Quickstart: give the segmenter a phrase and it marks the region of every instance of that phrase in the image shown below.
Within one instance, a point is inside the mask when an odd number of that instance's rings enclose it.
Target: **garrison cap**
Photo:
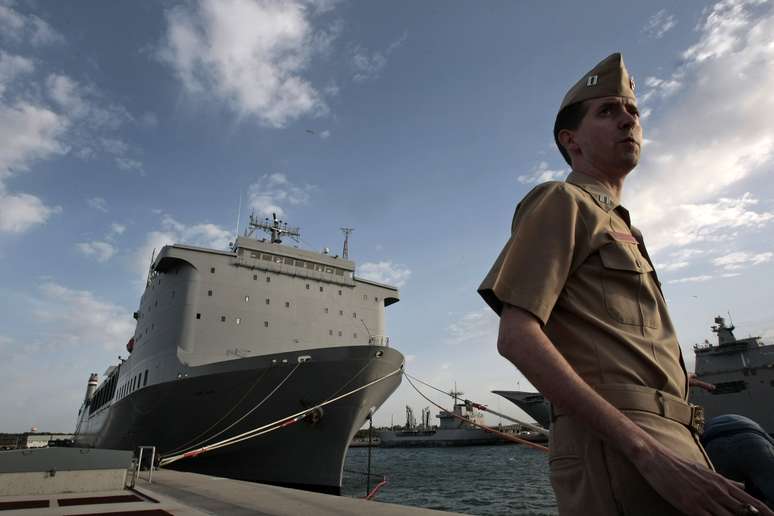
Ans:
[[[586,100],[611,96],[626,97],[636,101],[634,91],[635,85],[626,68],[621,53],[614,53],[599,63],[569,90],[565,96],[560,107],[559,112],[568,106]]]

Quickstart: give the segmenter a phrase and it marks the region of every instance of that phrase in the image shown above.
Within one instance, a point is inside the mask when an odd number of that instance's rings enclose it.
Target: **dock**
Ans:
[[[122,516],[210,516],[214,514],[234,516],[262,515],[295,516],[299,514],[311,514],[323,516],[359,516],[366,513],[370,516],[449,515],[454,513],[317,493],[179,471],[162,469],[153,471],[152,482],[148,483],[145,472],[132,489],[79,493],[20,496],[0,496],[0,515],[5,516],[65,516],[107,514]]]

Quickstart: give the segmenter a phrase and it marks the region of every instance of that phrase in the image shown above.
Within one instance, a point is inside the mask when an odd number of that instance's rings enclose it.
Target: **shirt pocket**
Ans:
[[[646,284],[647,275],[653,270],[649,263],[639,252],[636,245],[615,243],[610,243],[600,248],[599,253],[603,265],[602,284],[606,309],[612,319],[622,324],[642,326],[644,324],[653,327],[657,319],[651,312],[655,300],[649,299],[652,295]]]

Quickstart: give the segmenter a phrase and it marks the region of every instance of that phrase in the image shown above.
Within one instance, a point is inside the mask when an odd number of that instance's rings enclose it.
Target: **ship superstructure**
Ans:
[[[282,418],[380,378],[403,367],[403,355],[391,347],[385,329],[384,308],[400,300],[397,288],[356,277],[355,263],[345,258],[284,245],[282,238],[298,236],[298,230],[274,218],[261,222],[251,215],[248,230],[226,251],[177,244],[164,247],[153,260],[138,310],[133,314],[137,322],[135,333],[127,345],[129,357],[109,369],[96,389],[92,376],[76,429],[76,444],[103,448],[132,449],[139,445],[155,445],[163,456],[219,441]],[[401,382],[398,373],[356,394],[327,406],[303,423],[176,463],[172,467],[222,476],[338,492],[346,446],[372,410],[379,407]],[[256,229],[268,232],[271,238],[260,240],[252,238]]]
[[[764,343],[760,337],[735,338],[733,331],[736,327],[727,324],[724,318],[717,316],[712,331],[717,334],[717,344],[706,343],[694,346],[696,361],[695,371],[697,378],[714,385],[715,389],[709,392],[698,387],[691,387],[690,402],[704,406],[705,419],[724,414],[739,414],[750,418],[757,422],[770,434],[774,434],[774,413],[770,410],[774,399],[774,345]]]

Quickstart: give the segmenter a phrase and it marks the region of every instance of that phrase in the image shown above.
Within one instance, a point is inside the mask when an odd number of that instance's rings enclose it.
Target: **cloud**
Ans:
[[[88,349],[93,346],[100,346],[107,350],[121,349],[123,345],[134,332],[135,322],[132,318],[132,311],[99,298],[89,291],[73,290],[53,282],[46,282],[39,287],[41,298],[36,300],[32,315],[40,322],[48,323],[46,340],[52,343],[58,343]]]
[[[160,59],[171,67],[187,92],[196,95],[211,95],[224,102],[240,116],[252,116],[269,127],[283,127],[300,116],[325,114],[327,107],[321,95],[303,75],[314,55],[326,51],[335,36],[333,32],[314,31],[310,19],[321,10],[301,1],[201,0],[190,6],[178,6],[166,12],[167,29],[159,55]]]
[[[765,252],[756,254],[744,252],[734,252],[714,259],[712,263],[717,266],[721,267],[725,270],[730,271],[738,270],[750,266],[758,265],[764,263],[770,262],[774,256],[774,253],[770,252]]]
[[[10,83],[18,76],[31,73],[34,69],[34,65],[31,60],[20,56],[12,55],[6,53],[0,50],[0,97],[2,97],[6,87]]]
[[[282,206],[293,206],[304,205],[309,202],[311,193],[315,187],[308,184],[297,186],[290,181],[285,174],[279,173],[265,174],[248,188],[248,205],[262,216],[269,217],[274,213],[280,218],[285,217],[286,213]]]
[[[325,139],[329,138],[331,134],[332,133],[328,130],[325,130],[320,133],[320,138]]]
[[[115,162],[118,167],[123,170],[128,171],[136,171],[143,175],[144,169],[142,162],[134,159],[119,156],[115,158]]]
[[[61,207],[56,206],[52,207],[46,206],[38,197],[28,194],[23,193],[17,194],[5,194],[0,188],[0,232],[13,233],[22,233],[37,225],[45,223],[51,216],[61,212]]]
[[[454,345],[467,344],[471,350],[481,346],[493,346],[497,342],[497,338],[499,325],[499,320],[493,311],[487,307],[479,310],[468,312],[450,324],[447,328],[447,343]]]
[[[569,172],[565,169],[550,170],[547,162],[543,161],[538,164],[538,165],[532,173],[518,176],[517,180],[523,184],[536,184],[548,181],[560,180]]]
[[[109,260],[116,252],[115,247],[109,243],[101,241],[94,241],[90,242],[76,243],[77,250],[86,256],[95,259],[98,263],[103,263]]]
[[[673,14],[669,14],[664,8],[656,13],[651,17],[643,28],[642,31],[650,37],[657,39],[662,38],[664,34],[676,26],[677,22]]]
[[[207,223],[188,225],[179,222],[169,215],[165,214],[161,217],[160,228],[147,234],[145,241],[135,252],[133,258],[135,269],[138,273],[141,284],[145,284],[151,257],[155,252],[156,256],[165,245],[180,244],[186,244],[215,249],[226,249],[229,243],[234,237],[233,233],[216,225]]]
[[[370,52],[362,47],[357,45],[352,51],[351,58],[351,65],[353,72],[353,80],[356,82],[363,82],[378,78],[381,74],[387,63],[388,58],[392,52],[402,45],[407,40],[407,33],[404,33],[402,36],[389,45],[387,49],[383,51],[376,51]]]
[[[643,230],[653,251],[692,245],[697,242],[735,239],[744,233],[759,230],[771,221],[774,213],[757,208],[757,199],[748,193],[740,197],[727,195],[743,181],[771,170],[774,159],[774,131],[769,114],[774,112],[774,98],[770,94],[774,86],[774,62],[770,36],[774,31],[774,10],[771,3],[736,1],[722,1],[710,8],[699,25],[697,42],[680,54],[681,63],[668,78],[650,83],[657,89],[673,81],[682,85],[669,95],[653,95],[650,100],[653,113],[645,130],[649,140],[639,169],[632,175],[624,203],[633,213],[633,222]]]
[[[411,271],[404,266],[394,264],[390,261],[382,261],[380,262],[366,262],[360,265],[357,269],[357,276],[361,278],[401,288],[405,285],[411,275]]]
[[[89,206],[94,209],[102,212],[107,213],[108,211],[107,207],[107,203],[105,199],[100,197],[94,197],[86,201]]]
[[[696,276],[692,276],[668,281],[667,283],[672,284],[691,283],[700,282],[704,282],[709,280],[714,277],[710,275],[698,275]]]
[[[12,3],[0,3],[0,33],[16,42],[25,39],[35,46],[42,46],[65,42],[63,36],[53,29],[46,21],[35,15],[26,15],[18,12],[11,7]]]
[[[690,262],[684,261],[676,261],[678,262],[673,262],[661,264],[656,264],[656,270],[660,272],[670,272],[684,268],[690,265]]]
[[[126,226],[118,223],[112,223],[109,235],[114,236],[121,235],[125,232],[126,228]]]

